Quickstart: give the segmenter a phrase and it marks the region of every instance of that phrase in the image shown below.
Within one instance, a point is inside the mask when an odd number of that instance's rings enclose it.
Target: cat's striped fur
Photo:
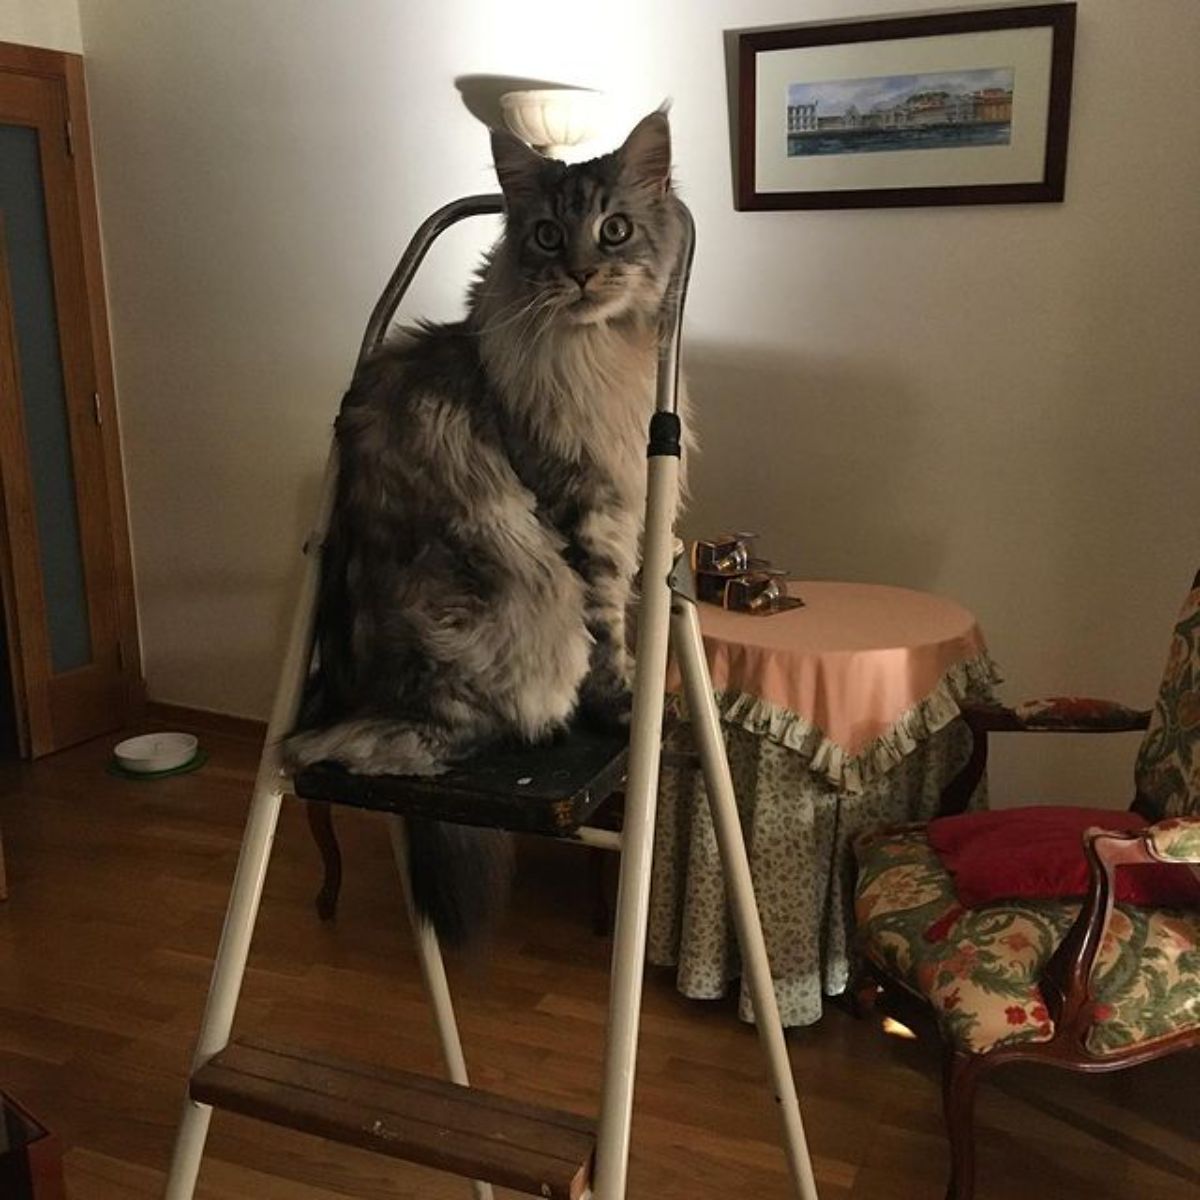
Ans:
[[[493,134],[493,154],[506,201],[505,232],[484,263],[462,323],[423,326],[388,345],[359,369],[336,422],[340,469],[335,510],[323,554],[316,663],[298,730],[284,743],[291,768],[329,759],[366,774],[436,774],[457,758],[501,739],[537,741],[562,728],[575,714],[618,721],[627,710],[629,670],[625,647],[625,612],[636,567],[644,497],[646,429],[653,408],[658,314],[680,246],[681,220],[670,182],[670,138],[666,115],[656,112],[639,123],[618,152],[571,167],[543,158],[505,134]],[[444,937],[460,940],[482,917],[498,869],[493,839],[481,830],[414,824],[412,858],[417,899]]]

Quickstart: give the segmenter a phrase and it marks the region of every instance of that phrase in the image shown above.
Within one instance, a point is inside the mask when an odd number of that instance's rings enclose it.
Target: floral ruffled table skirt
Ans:
[[[996,675],[986,656],[953,669],[926,703],[855,763],[839,763],[835,773],[818,751],[819,742],[745,697],[720,696],[728,753],[782,1019],[786,1026],[808,1025],[821,1018],[823,997],[842,993],[849,982],[853,927],[852,840],[865,829],[929,819],[937,812],[941,791],[967,762],[971,737],[958,713],[957,700],[987,694]],[[719,854],[700,772],[667,756],[661,779],[648,942],[649,962],[677,968],[677,988],[687,997],[703,999],[721,998],[741,973],[735,931],[727,906]],[[672,732],[666,749],[691,750],[691,732],[685,721]],[[754,1020],[748,990],[742,984],[739,1012],[743,1020]],[[973,799],[973,805],[986,804],[985,783]]]

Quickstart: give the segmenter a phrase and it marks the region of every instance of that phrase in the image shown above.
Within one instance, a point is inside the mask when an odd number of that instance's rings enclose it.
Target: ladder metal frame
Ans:
[[[641,596],[624,822],[621,834],[583,827],[576,839],[621,854],[603,1083],[592,1200],[625,1200],[650,892],[668,648],[675,650],[704,778],[743,961],[782,1126],[794,1194],[801,1200],[819,1200],[788,1057],[692,589],[681,585],[673,525],[678,495],[679,449],[678,390],[681,322],[694,249],[694,225],[685,206],[686,241],[665,299],[659,343],[656,409],[649,448]],[[192,1064],[193,1073],[228,1045],[283,799],[292,787],[280,760],[280,743],[294,724],[311,660],[321,551],[336,493],[336,441],[329,454],[315,526],[305,545],[305,565]],[[438,939],[412,907],[404,818],[389,817],[389,829],[421,967],[450,1080],[469,1083]],[[459,198],[436,211],[416,230],[371,314],[356,365],[381,345],[397,308],[431,245],[446,229],[469,216],[502,214],[503,196],[486,194]],[[187,1096],[184,1103],[164,1194],[166,1200],[193,1200],[212,1110]],[[491,1184],[473,1180],[475,1200],[493,1200]]]

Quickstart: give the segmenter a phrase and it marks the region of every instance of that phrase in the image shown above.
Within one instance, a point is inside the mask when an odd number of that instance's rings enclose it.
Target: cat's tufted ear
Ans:
[[[671,151],[670,127],[665,111],[658,110],[643,118],[633,129],[617,153],[623,179],[632,186],[646,188],[658,196],[665,195],[670,185]]]
[[[493,130],[491,134],[491,144],[494,164],[502,190],[510,203],[535,194],[539,191],[539,177],[547,160],[511,133]]]

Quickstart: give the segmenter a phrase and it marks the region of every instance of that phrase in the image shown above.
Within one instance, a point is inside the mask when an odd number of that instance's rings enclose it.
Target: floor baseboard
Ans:
[[[266,721],[243,717],[196,708],[157,701],[148,700],[144,710],[144,721],[157,726],[172,727],[179,726],[188,731],[198,731],[219,733],[261,742],[265,737],[267,726]]]

